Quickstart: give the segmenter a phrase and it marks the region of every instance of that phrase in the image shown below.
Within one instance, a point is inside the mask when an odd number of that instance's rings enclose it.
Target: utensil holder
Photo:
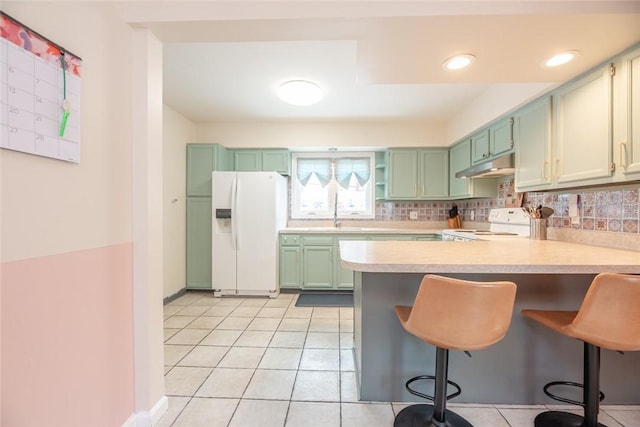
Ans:
[[[547,222],[546,218],[530,218],[530,239],[539,240],[547,240]]]

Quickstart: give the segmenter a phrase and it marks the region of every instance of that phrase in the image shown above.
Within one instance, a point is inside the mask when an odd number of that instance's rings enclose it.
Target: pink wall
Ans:
[[[1,271],[2,275],[1,325],[2,329],[2,418],[0,424],[13,427],[26,426],[68,427],[81,426],[121,426],[134,411],[133,381],[132,244],[128,243],[99,248],[3,263]]]

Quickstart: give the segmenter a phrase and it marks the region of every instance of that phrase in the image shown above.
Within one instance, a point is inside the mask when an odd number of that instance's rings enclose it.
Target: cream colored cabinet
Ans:
[[[599,68],[583,77],[558,89],[553,93],[554,135],[553,177],[557,187],[565,187],[579,182],[585,184],[589,181],[607,178],[613,174],[614,166],[612,162],[612,76],[611,67],[607,65]]]
[[[622,180],[640,180],[640,47],[628,53],[622,56],[618,64],[618,69],[615,76],[616,90],[615,94],[616,98],[614,117],[614,139],[617,149],[615,153]]]
[[[516,146],[515,155],[515,184],[517,189],[524,189],[528,190],[549,188],[552,182],[551,177],[551,96],[544,96],[516,112],[514,116],[514,137]]]

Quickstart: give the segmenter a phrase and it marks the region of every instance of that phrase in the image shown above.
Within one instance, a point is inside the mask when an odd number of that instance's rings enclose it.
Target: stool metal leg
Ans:
[[[558,411],[550,411],[539,414],[535,419],[535,427],[608,427],[597,421],[599,411],[600,393],[599,385],[600,365],[600,347],[589,344],[585,342],[583,347],[584,351],[583,378],[583,390],[584,416]]]
[[[434,396],[434,406],[424,404],[408,406],[398,413],[394,421],[394,427],[473,427],[473,425],[456,413],[446,409],[448,369],[448,350],[436,347],[436,368]]]
[[[438,347],[436,354],[436,372],[442,375],[436,375],[434,397],[434,420],[440,423],[444,423],[445,417],[446,404],[448,371],[448,361],[449,351]]]

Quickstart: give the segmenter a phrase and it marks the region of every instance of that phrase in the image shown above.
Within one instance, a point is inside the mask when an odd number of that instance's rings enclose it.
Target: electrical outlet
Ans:
[[[412,220],[417,220],[418,218],[418,212],[416,211],[410,211],[409,214],[409,218]]]

